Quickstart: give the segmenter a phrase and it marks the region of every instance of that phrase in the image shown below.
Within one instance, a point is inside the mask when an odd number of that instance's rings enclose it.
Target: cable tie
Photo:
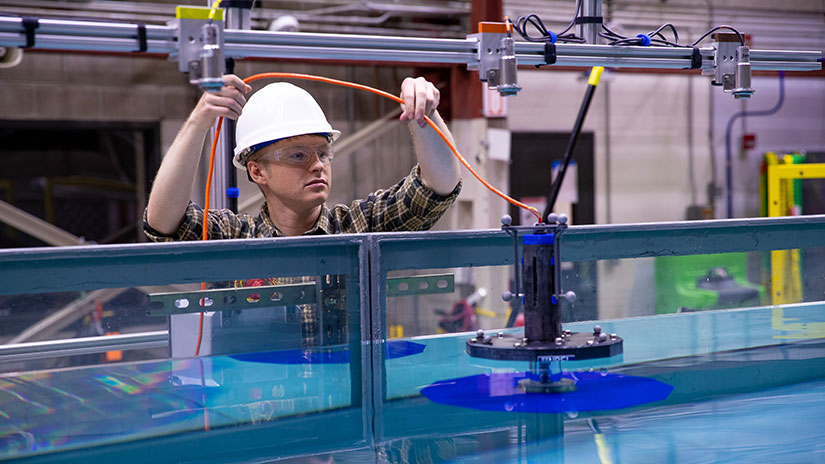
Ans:
[[[580,16],[575,18],[574,24],[603,24],[603,16]]]
[[[26,44],[23,48],[30,48],[35,46],[35,31],[39,26],[39,22],[38,18],[26,17],[21,18],[26,38]]]
[[[254,0],[222,0],[220,7],[225,9],[226,8],[238,8],[251,9],[256,1]]]
[[[636,36],[639,40],[641,46],[649,46],[651,43],[651,39],[648,35],[644,34],[639,34]]]
[[[138,49],[133,52],[146,52],[148,48],[146,29],[146,25],[141,23],[137,25],[137,31]]]
[[[691,58],[691,65],[690,69],[700,69],[702,66],[703,57],[702,56],[699,48],[693,45],[693,50]]]
[[[555,43],[551,42],[545,42],[544,51],[544,64],[535,65],[537,69],[544,65],[550,65],[555,64],[557,60],[556,47]]]

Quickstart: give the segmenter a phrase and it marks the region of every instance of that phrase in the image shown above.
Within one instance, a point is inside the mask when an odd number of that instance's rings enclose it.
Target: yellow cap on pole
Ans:
[[[602,74],[605,67],[597,66],[592,68],[588,81],[588,85],[596,86],[598,85]]]

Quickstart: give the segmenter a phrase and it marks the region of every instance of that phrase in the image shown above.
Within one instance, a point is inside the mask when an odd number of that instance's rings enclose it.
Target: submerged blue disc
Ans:
[[[421,393],[430,400],[437,403],[473,409],[490,411],[556,413],[620,409],[663,400],[673,391],[672,386],[650,378],[600,372],[564,372],[563,377],[574,380],[577,388],[574,392],[562,393],[525,393],[518,388],[518,382],[526,377],[537,381],[537,376],[529,373],[504,373],[484,374],[442,381],[423,388]]]
[[[350,359],[349,349],[344,347],[334,348],[316,348],[281,350],[264,352],[230,355],[231,358],[239,361],[277,364],[338,364],[349,363]],[[385,354],[387,359],[393,359],[405,357],[421,353],[425,350],[426,345],[403,340],[396,340],[385,343]]]

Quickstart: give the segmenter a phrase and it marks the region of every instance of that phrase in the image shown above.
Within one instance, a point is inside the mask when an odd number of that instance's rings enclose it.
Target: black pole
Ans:
[[[226,159],[227,166],[226,171],[226,185],[227,189],[233,188],[237,188],[237,176],[236,169],[232,161],[235,147],[235,121],[227,118],[224,121],[225,129],[223,138],[226,149],[225,151],[228,155]],[[227,207],[234,213],[238,213],[238,201],[237,197],[228,195],[228,191],[223,193],[227,196]],[[234,74],[235,62],[233,58],[226,58],[226,70],[227,74]]]
[[[551,189],[548,195],[545,210],[543,214],[543,218],[547,223],[547,217],[552,211],[558,196],[565,175],[578,139],[597,85],[589,83],[572,132],[565,151],[564,160],[559,174],[551,184]]]

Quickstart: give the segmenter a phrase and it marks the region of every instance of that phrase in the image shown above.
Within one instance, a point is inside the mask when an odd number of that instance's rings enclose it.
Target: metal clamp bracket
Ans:
[[[178,27],[177,32],[178,62],[179,70],[189,74],[190,83],[199,85],[205,90],[213,90],[220,89],[223,85],[222,77],[225,72],[224,47],[224,33],[223,10],[215,10],[213,19],[209,19],[211,8],[183,7],[178,6],[176,12]]]
[[[515,49],[515,43],[506,23],[490,22],[480,22],[479,27],[479,33],[467,36],[477,40],[477,62],[468,64],[468,69],[478,71],[480,80],[487,83],[489,89],[497,89],[502,96],[513,96],[521,89],[517,83],[517,59]]]
[[[750,52],[749,47],[740,43],[739,38],[736,34],[718,33],[713,36],[715,40],[715,49],[714,62],[715,72],[712,84],[718,86],[722,86],[724,92],[733,93],[735,99],[748,98],[755,92],[751,87],[751,75]]]

